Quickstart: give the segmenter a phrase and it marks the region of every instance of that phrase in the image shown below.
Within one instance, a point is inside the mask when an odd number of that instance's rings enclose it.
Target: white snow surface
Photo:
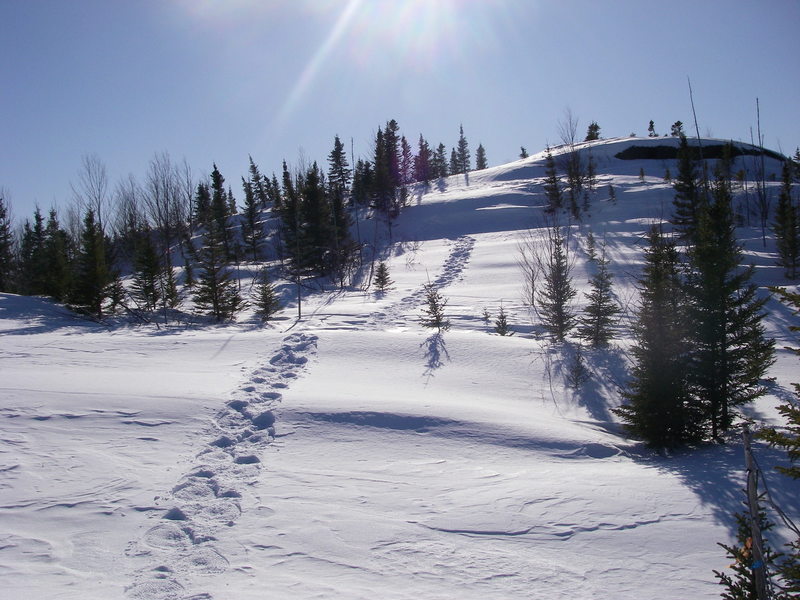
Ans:
[[[47,300],[0,294],[0,598],[36,600],[322,598],[381,599],[675,599],[720,597],[712,570],[729,568],[721,543],[734,536],[733,512],[742,509],[743,460],[740,440],[663,456],[626,437],[610,409],[619,404],[629,362],[627,325],[636,302],[635,278],[640,272],[644,232],[652,221],[669,215],[673,191],[663,180],[665,161],[620,161],[612,156],[629,144],[675,143],[661,139],[609,140],[589,145],[599,167],[590,216],[571,230],[575,285],[585,292],[591,271],[585,255],[587,232],[606,244],[618,297],[626,308],[618,340],[606,351],[584,351],[590,379],[574,390],[565,383],[574,343],[562,348],[547,343],[524,304],[517,249],[527,230],[543,225],[543,154],[447,181],[411,198],[383,251],[395,285],[382,297],[358,288],[307,295],[301,321],[295,322],[296,305],[287,307],[273,324],[263,327],[246,314],[225,326],[104,324],[86,322]],[[790,397],[790,381],[798,381],[797,359],[782,347],[796,343],[787,330],[796,317],[772,299],[767,327],[779,347],[770,393],[746,410],[758,422],[776,422],[775,404]],[[755,221],[739,230],[761,285],[785,284],[770,247],[765,252]],[[798,516],[798,486],[769,471],[785,457],[757,442],[756,451],[775,498],[791,516]],[[430,280],[447,299],[451,330],[438,334],[421,326],[422,286]],[[481,317],[485,308],[495,316],[502,302],[515,335],[501,338]],[[614,185],[617,201],[609,201],[608,184]]]

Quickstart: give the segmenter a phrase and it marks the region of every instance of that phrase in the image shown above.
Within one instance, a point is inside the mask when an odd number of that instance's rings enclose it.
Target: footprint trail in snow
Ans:
[[[441,289],[452,284],[461,278],[470,259],[476,240],[469,236],[461,236],[453,242],[448,256],[443,263],[441,273],[430,283],[437,289]],[[404,324],[408,319],[408,315],[414,313],[425,300],[425,287],[423,286],[385,309],[372,315],[372,319],[379,327],[384,328],[391,325],[396,326]]]
[[[162,517],[140,539],[128,545],[127,556],[146,564],[133,572],[133,582],[126,590],[126,598],[145,600],[210,600],[212,595],[195,589],[198,576],[219,574],[229,569],[229,561],[214,542],[225,532],[222,528],[234,526],[245,507],[243,494],[259,477],[263,452],[275,435],[276,419],[272,409],[282,400],[281,391],[300,375],[316,351],[317,336],[295,332],[284,339],[281,348],[262,366],[251,372],[246,383],[232,393],[224,408],[217,413],[208,435],[209,442],[196,456],[195,462],[169,493],[155,499]]]

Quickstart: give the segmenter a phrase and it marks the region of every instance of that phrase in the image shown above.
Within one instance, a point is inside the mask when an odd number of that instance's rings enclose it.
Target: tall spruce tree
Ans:
[[[215,164],[214,163],[211,175],[211,184],[210,188],[211,194],[210,217],[215,223],[217,232],[221,237],[225,251],[226,259],[230,261],[233,257],[233,246],[228,226],[228,217],[231,213],[229,202],[229,195],[226,191],[224,185],[225,180]]]
[[[316,161],[306,172],[302,182],[300,212],[304,230],[304,237],[298,264],[300,268],[319,276],[324,276],[330,274],[334,265],[332,252],[336,243],[336,237],[332,224],[331,208],[326,194],[324,182]]]
[[[269,201],[269,189],[271,182],[266,177],[262,175],[258,167],[253,160],[252,156],[249,156],[249,171],[250,175],[248,179],[253,193],[260,209],[266,209]]]
[[[707,420],[711,423],[711,435],[714,440],[731,427],[736,407],[747,404],[767,391],[761,381],[773,361],[774,341],[766,339],[762,318],[766,297],[759,299],[756,286],[751,283],[754,267],[740,268],[742,252],[736,239],[729,182],[720,175],[713,187],[711,204],[703,207],[699,213],[694,245],[690,246],[685,290],[689,305],[689,319],[692,324],[691,346],[692,352],[690,368],[692,389],[697,402],[703,402]]]
[[[543,326],[552,339],[557,342],[563,342],[576,323],[576,318],[571,302],[577,292],[572,285],[572,266],[567,249],[567,243],[558,225],[553,225],[548,228],[547,235],[547,240],[543,262],[542,285],[536,293],[536,297]]]
[[[45,225],[41,210],[37,207],[34,212],[32,225],[29,219],[25,221],[21,238],[19,256],[19,292],[27,295],[35,295],[46,294],[47,284],[47,262]]]
[[[697,225],[698,215],[705,200],[701,190],[695,153],[689,145],[685,135],[680,135],[678,154],[678,171],[673,186],[675,193],[673,201],[673,210],[672,223],[682,239],[689,243],[693,243]]]
[[[134,299],[141,308],[146,311],[154,311],[158,307],[161,297],[159,281],[162,268],[156,247],[153,241],[152,232],[148,230],[140,237],[135,250],[133,269],[133,282],[131,288],[131,292]]]
[[[51,208],[45,230],[44,259],[47,276],[44,282],[44,293],[59,301],[67,300],[73,281],[72,263],[73,245],[67,232],[60,227],[56,210]]]
[[[242,306],[242,301],[236,283],[233,279],[227,260],[224,243],[224,237],[217,220],[212,220],[204,236],[203,246],[198,250],[198,265],[200,269],[194,291],[193,299],[198,309],[214,318],[218,322],[231,319]]]
[[[778,254],[778,264],[784,268],[786,277],[790,279],[796,279],[800,273],[800,216],[795,202],[792,196],[792,189],[793,171],[791,161],[784,161],[782,172],[782,184],[775,215],[773,230],[775,234]]]
[[[448,164],[446,154],[446,146],[441,142],[437,147],[436,151],[433,157],[432,171],[434,177],[441,179],[448,177],[451,174],[448,169]]]
[[[485,149],[480,143],[476,151],[476,170],[482,170],[487,168],[488,164]]]
[[[604,247],[597,262],[597,271],[590,280],[591,291],[585,294],[588,302],[583,315],[579,320],[578,335],[592,346],[596,348],[606,346],[613,336],[613,327],[616,317],[621,310],[613,294],[612,281],[613,276],[608,267],[609,263]]]
[[[555,213],[561,209],[563,204],[563,197],[556,169],[555,161],[549,148],[546,150],[545,163],[545,178],[544,187],[547,203],[546,212],[551,214]]]
[[[420,133],[416,157],[414,157],[414,177],[415,181],[422,183],[427,187],[432,177],[432,153],[428,143]]]
[[[458,173],[465,174],[471,171],[471,157],[468,142],[464,134],[463,125],[460,125],[459,133],[459,137],[456,155]]]
[[[692,403],[687,375],[687,342],[688,332],[680,270],[680,260],[674,242],[665,238],[659,226],[652,226],[648,233],[648,246],[645,250],[645,266],[639,282],[640,298],[633,330],[635,342],[631,352],[634,360],[630,383],[623,395],[627,403],[615,410],[631,434],[645,441],[649,446],[657,448],[671,448],[703,437],[696,425],[702,421],[701,411]]]
[[[452,175],[461,173],[461,167],[457,152],[455,148],[451,148],[450,158],[449,165],[449,173]]]
[[[259,257],[260,246],[265,236],[261,221],[261,208],[265,201],[259,198],[258,187],[252,180],[247,180],[242,176],[242,184],[245,197],[241,224],[243,241],[247,250],[253,261],[257,261]]]
[[[589,125],[587,129],[587,134],[584,141],[593,141],[599,139],[600,127],[594,120]]]
[[[88,209],[84,218],[80,247],[77,258],[75,279],[70,299],[71,304],[81,311],[98,318],[103,318],[103,304],[108,296],[109,287],[113,279],[107,260],[104,236],[92,209]]]
[[[7,202],[0,189],[0,292],[10,292],[14,289],[14,239],[11,226],[11,219]]]

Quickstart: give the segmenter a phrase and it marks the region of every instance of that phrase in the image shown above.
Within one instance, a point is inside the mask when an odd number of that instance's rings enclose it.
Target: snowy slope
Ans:
[[[238,324],[216,327],[151,328],[87,324],[45,301],[0,294],[0,598],[66,599],[429,598],[718,598],[712,570],[728,568],[724,553],[716,544],[732,536],[731,513],[742,506],[742,449],[735,438],[727,445],[662,457],[625,438],[610,411],[625,380],[629,340],[622,338],[608,352],[585,352],[591,378],[576,390],[565,385],[570,353],[542,340],[522,300],[517,248],[526,231],[542,225],[543,154],[447,181],[416,197],[398,220],[383,254],[396,285],[382,298],[358,289],[306,297],[303,320],[295,324],[291,305],[275,325],[255,328],[245,315]],[[589,230],[608,246],[618,297],[631,311],[641,259],[642,234],[653,220],[669,214],[672,190],[663,180],[664,161],[624,161],[613,157],[630,144],[670,143],[670,139],[605,140],[588,146],[598,163],[598,184],[589,218],[573,228],[574,283],[583,289],[591,271],[583,255]],[[777,385],[749,411],[757,419],[774,420],[774,404],[789,395],[789,381],[798,380],[796,358],[781,349],[773,373]],[[420,327],[422,286],[430,280],[447,299],[451,330],[440,335]],[[784,283],[757,229],[741,228],[762,285]],[[772,491],[790,515],[798,516],[798,487],[771,476]],[[495,315],[502,301],[515,335],[496,336],[482,318],[484,308]],[[787,345],[790,314],[771,301],[770,333]],[[758,458],[765,469],[784,457],[759,445]]]

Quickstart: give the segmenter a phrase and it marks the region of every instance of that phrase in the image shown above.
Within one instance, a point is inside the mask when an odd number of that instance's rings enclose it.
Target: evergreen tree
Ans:
[[[776,238],[776,244],[779,258],[778,264],[784,268],[786,277],[790,279],[796,279],[800,273],[800,215],[798,215],[798,209],[792,197],[792,172],[791,161],[786,161],[783,166],[782,175],[782,186],[778,201],[773,228]]]
[[[577,292],[572,285],[572,265],[569,260],[566,243],[559,226],[555,225],[548,229],[548,236],[546,254],[543,267],[543,284],[537,292],[537,300],[539,307],[539,312],[545,329],[554,341],[563,342],[568,334],[575,324],[576,318],[571,306],[571,302]]]
[[[258,166],[253,161],[252,156],[249,156],[249,171],[250,175],[249,180],[250,185],[259,209],[266,209],[269,201],[269,191],[270,181],[260,173]]]
[[[482,170],[487,168],[488,164],[484,147],[480,143],[476,151],[476,170]]]
[[[621,311],[614,297],[612,286],[612,274],[608,267],[609,263],[604,248],[597,263],[597,271],[590,281],[591,291],[585,294],[588,304],[584,311],[584,315],[580,319],[580,324],[578,328],[578,335],[596,348],[606,346],[613,335],[612,329],[616,316]]]
[[[374,283],[377,294],[383,294],[393,286],[394,282],[391,280],[388,267],[385,262],[380,261],[376,269]]]
[[[640,282],[640,299],[633,330],[635,343],[632,352],[634,360],[629,387],[623,395],[627,403],[615,410],[631,434],[644,440],[648,445],[658,448],[671,448],[702,437],[695,429],[700,412],[691,402],[687,374],[688,359],[686,353],[688,331],[679,266],[679,258],[674,242],[665,238],[658,227],[653,226],[648,233],[648,246],[645,251],[645,266]]]
[[[236,283],[232,278],[227,262],[227,258],[224,245],[224,236],[217,221],[212,219],[204,237],[204,244],[198,251],[198,264],[200,271],[194,293],[193,299],[198,309],[213,317],[217,322],[231,319],[242,306],[242,300],[239,294]]]
[[[651,137],[658,137],[658,135],[655,131],[654,122],[653,120],[650,120],[648,128],[648,136]]]
[[[400,154],[401,158],[400,163],[400,179],[401,185],[408,185],[414,181],[414,157],[410,145],[405,136],[401,136],[400,145]]]
[[[504,310],[502,302],[501,303],[498,315],[494,322],[494,332],[502,336],[505,336],[509,335],[510,331],[509,325],[507,320],[507,316]]]
[[[339,160],[336,161],[336,168],[329,170],[328,187],[328,198],[330,215],[332,220],[329,247],[332,259],[331,264],[332,273],[338,277],[341,285],[344,285],[344,277],[348,267],[357,248],[351,236],[352,219],[346,208],[347,198],[347,189],[349,182],[349,170],[346,158],[343,163]]]
[[[20,246],[19,264],[20,268],[19,279],[19,292],[28,295],[38,295],[46,293],[47,285],[47,268],[46,243],[44,219],[38,206],[35,210],[33,224],[28,220],[24,222]]]
[[[352,198],[354,203],[358,206],[364,206],[369,203],[370,195],[374,185],[374,173],[371,162],[358,159],[353,176],[352,193]]]
[[[440,179],[446,178],[450,173],[448,169],[448,165],[446,155],[446,148],[443,143],[440,143],[433,157],[432,170],[433,176]]]
[[[423,184],[427,187],[432,177],[432,153],[428,144],[420,133],[418,145],[417,154],[414,158],[414,180]]]
[[[704,202],[699,185],[696,162],[692,151],[685,136],[681,135],[678,153],[678,170],[673,187],[675,191],[673,202],[673,213],[672,222],[682,239],[693,243],[697,223],[698,215]]]
[[[451,148],[450,158],[449,165],[449,173],[452,175],[461,173],[460,169],[460,165],[457,152],[455,148]]]
[[[713,189],[713,203],[700,212],[694,244],[689,251],[689,265],[686,284],[686,294],[690,304],[689,317],[692,326],[691,347],[693,351],[690,371],[695,398],[704,404],[707,419],[711,421],[711,435],[715,439],[732,425],[735,408],[752,401],[767,391],[760,381],[773,361],[774,340],[767,340],[762,322],[764,304],[768,298],[758,299],[756,286],[750,282],[755,267],[740,269],[742,253],[735,236],[729,184],[719,178]]]
[[[680,137],[684,136],[683,124],[679,119],[671,127],[671,137]]]
[[[379,128],[376,135],[374,154],[374,175],[371,188],[371,194],[375,199],[374,204],[375,208],[384,213],[388,214],[391,207],[394,188],[392,181],[391,169],[393,161],[389,155],[389,149],[385,140],[383,130]]]
[[[43,293],[50,296],[59,301],[67,300],[72,284],[72,242],[67,232],[60,227],[55,209],[51,209],[45,229],[44,254],[44,262],[47,275],[44,281]]]
[[[800,479],[800,402],[800,383],[793,383],[796,399],[794,403],[790,402],[778,406],[778,410],[785,420],[785,426],[781,428],[768,428],[761,432],[760,437],[768,442],[771,446],[783,449],[786,453],[789,462],[789,466],[776,466],[777,471],[795,480]],[[776,569],[786,598],[797,598],[800,593],[800,534],[787,544],[788,548]],[[800,292],[789,292],[784,289],[773,289],[779,296],[782,301],[793,309],[793,316],[800,316]],[[800,332],[800,326],[792,325],[789,329],[794,332]],[[800,357],[800,348],[789,348],[794,353]]]
[[[260,316],[263,321],[267,321],[273,317],[282,307],[275,289],[270,280],[268,270],[265,266],[259,273],[255,297],[256,313]]]
[[[460,128],[459,138],[456,155],[458,170],[457,172],[463,174],[468,173],[471,169],[471,159],[468,142],[464,134],[463,125]]]
[[[439,332],[446,331],[450,328],[450,323],[444,313],[448,300],[441,295],[434,284],[429,283],[424,286],[425,298],[425,305],[423,308],[424,315],[421,320],[421,324],[425,327],[432,328],[436,328]]]
[[[308,169],[302,181],[300,211],[303,234],[299,260],[297,266],[302,270],[311,272],[319,276],[324,276],[331,273],[335,262],[335,257],[331,252],[335,249],[337,237],[332,224],[331,208],[325,191],[325,187],[317,163],[313,162],[312,167]]]
[[[524,146],[521,146],[520,149],[519,159],[525,159],[529,157],[529,156],[528,152]]]
[[[0,190],[0,292],[10,292],[14,289],[13,280],[15,266],[14,263],[14,239],[11,227],[11,219],[9,213],[8,206],[3,195]]]
[[[735,516],[737,523],[737,543],[733,545],[717,544],[726,551],[728,558],[734,561],[731,565],[734,573],[730,574],[713,570],[720,584],[727,589],[720,596],[726,600],[759,600],[753,566],[754,562],[750,519],[749,515],[738,513]],[[763,550],[766,573],[768,577],[773,572],[776,555],[766,542]],[[773,524],[768,520],[764,511],[759,511],[760,530],[766,532],[773,528]],[[792,596],[779,595],[771,597],[777,600],[789,600]]]
[[[594,120],[589,125],[587,130],[587,134],[584,141],[593,141],[599,139],[600,127]]]
[[[214,163],[211,178],[211,195],[210,216],[216,225],[217,231],[221,237],[227,261],[233,258],[233,247],[229,232],[227,227],[229,214],[231,214],[229,203],[229,196],[224,187],[225,180]]]
[[[162,270],[156,247],[153,241],[151,232],[147,231],[140,239],[135,252],[133,270],[132,296],[145,311],[155,311],[161,299],[159,280]]]
[[[266,197],[265,191],[261,200],[257,192],[258,186],[254,184],[252,180],[247,180],[242,177],[243,192],[245,196],[243,218],[241,222],[242,232],[243,239],[248,252],[252,257],[252,261],[257,261],[259,257],[259,249],[264,237],[264,231],[260,221],[261,213],[260,207],[264,205]]]
[[[563,201],[563,197],[558,178],[555,162],[549,148],[548,147],[545,159],[545,177],[544,190],[546,195],[547,203],[546,212],[553,214],[562,208]]]
[[[161,306],[162,310],[166,313],[167,309],[174,309],[180,304],[180,295],[178,291],[175,270],[168,260],[163,266],[160,274]]]
[[[107,261],[104,237],[99,225],[95,220],[94,210],[89,209],[84,219],[81,237],[81,244],[77,259],[75,279],[70,299],[72,304],[78,309],[98,318],[103,318],[103,303],[108,296],[109,286],[113,280]]]
[[[211,195],[209,187],[205,182],[199,182],[194,196],[193,219],[196,226],[207,226],[211,218]]]
[[[304,228],[300,210],[300,198],[292,177],[284,160],[282,166],[282,197],[280,211],[282,225],[281,230],[281,236],[283,241],[285,256],[290,262],[290,268],[298,278],[302,267],[301,250],[305,243],[304,236]]]
[[[352,174],[346,155],[345,148],[338,135],[336,135],[334,141],[334,146],[328,157],[328,184],[331,197],[343,205],[349,193]]]

